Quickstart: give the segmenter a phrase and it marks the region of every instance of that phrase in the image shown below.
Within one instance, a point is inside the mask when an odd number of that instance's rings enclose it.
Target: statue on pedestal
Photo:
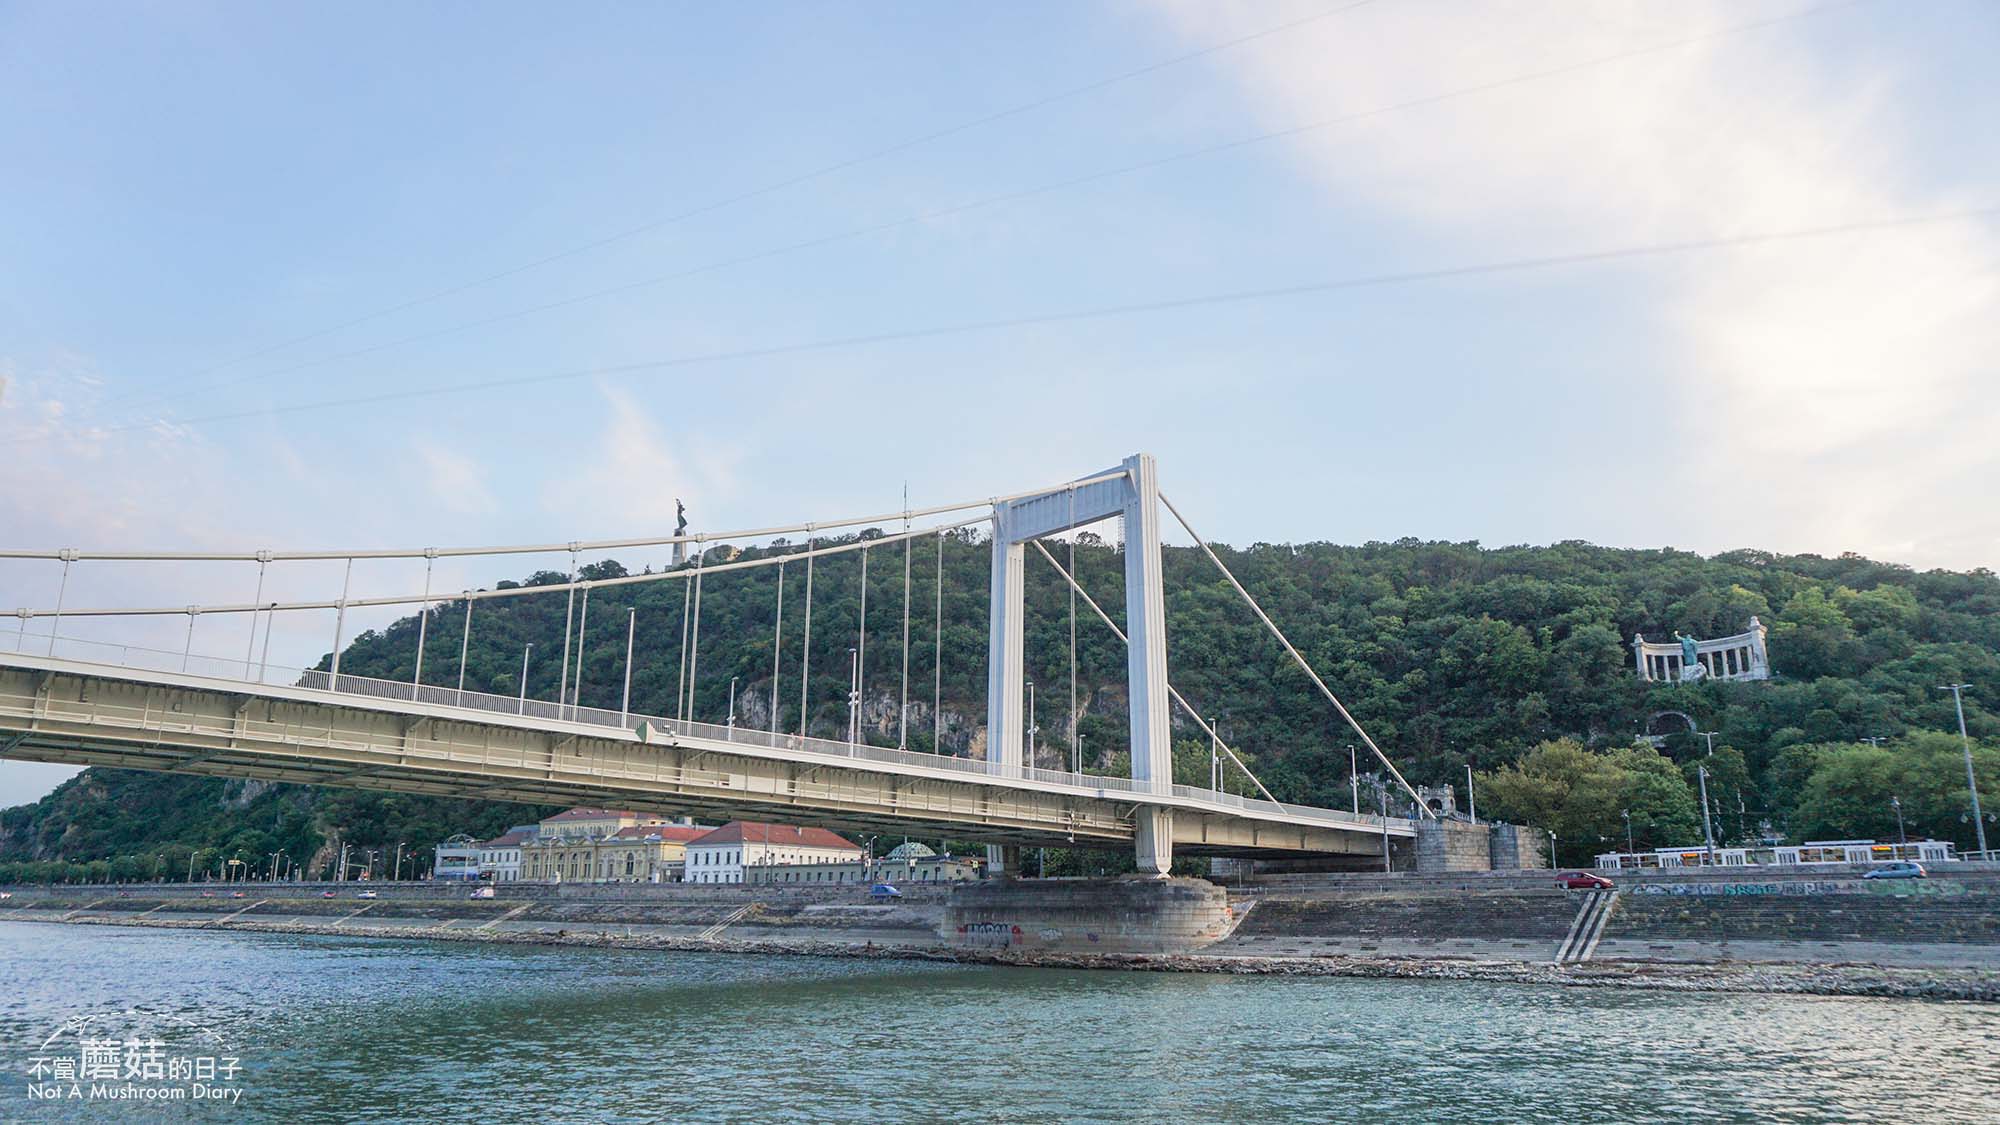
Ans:
[[[1698,643],[1697,639],[1676,631],[1674,635],[1682,649],[1682,662],[1680,672],[1680,682],[1696,682],[1706,677],[1707,670],[1698,660]]]

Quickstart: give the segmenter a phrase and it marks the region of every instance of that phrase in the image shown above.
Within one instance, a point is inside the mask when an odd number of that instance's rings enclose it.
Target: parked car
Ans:
[[[889,883],[877,883],[870,888],[870,897],[877,899],[899,899],[903,896],[899,889]]]
[[[372,890],[364,890],[356,894],[356,899],[377,899],[379,896],[377,892]]]
[[[1561,874],[1554,883],[1559,888],[1574,890],[1608,890],[1614,887],[1613,882],[1607,878],[1589,872],[1574,871]]]
[[[1920,863],[1908,861],[1894,861],[1881,864],[1863,874],[1863,879],[1884,879],[1927,878],[1927,872]]]

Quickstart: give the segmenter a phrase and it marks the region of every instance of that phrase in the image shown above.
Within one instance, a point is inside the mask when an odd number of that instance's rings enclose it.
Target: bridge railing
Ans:
[[[1108,793],[1153,793],[1242,811],[1284,815],[1294,819],[1381,828],[1385,823],[1382,817],[1276,802],[1179,784],[1145,784],[1129,778],[1021,766],[996,776],[984,760],[798,735],[739,726],[676,719],[506,695],[346,674],[334,677],[327,672],[196,653],[19,631],[0,634],[0,650],[125,668],[183,673],[222,680],[297,687],[388,701],[452,707],[501,715],[628,729],[642,722],[661,732],[763,748],[962,773],[970,779],[1017,778]],[[1401,826],[1408,822],[1389,817],[1387,824]]]

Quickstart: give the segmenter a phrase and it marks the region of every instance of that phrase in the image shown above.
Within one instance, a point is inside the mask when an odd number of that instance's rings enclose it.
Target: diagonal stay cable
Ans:
[[[1169,682],[1168,690],[1173,700],[1181,706],[1204,732],[1208,734],[1268,800],[1282,805],[1234,751]],[[1130,645],[1127,635],[1081,586],[1072,574],[1060,564],[1039,540],[1029,540],[1056,571],[1064,577],[1071,590],[1080,596],[1118,638],[1120,642]]]
[[[1195,541],[1202,551],[1219,570],[1293,659],[1401,786],[1412,798],[1420,814],[1425,817],[1435,818],[1420,797],[1377,744],[1334,693],[1222,561],[1163,494],[1160,501]]]

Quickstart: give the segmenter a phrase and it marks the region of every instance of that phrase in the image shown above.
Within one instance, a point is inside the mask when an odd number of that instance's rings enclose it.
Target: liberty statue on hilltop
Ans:
[[[676,519],[675,535],[678,539],[686,536],[688,526],[684,505],[678,497],[676,503]],[[686,560],[686,544],[682,542],[675,542],[673,553],[673,566],[678,567],[684,564]]]

